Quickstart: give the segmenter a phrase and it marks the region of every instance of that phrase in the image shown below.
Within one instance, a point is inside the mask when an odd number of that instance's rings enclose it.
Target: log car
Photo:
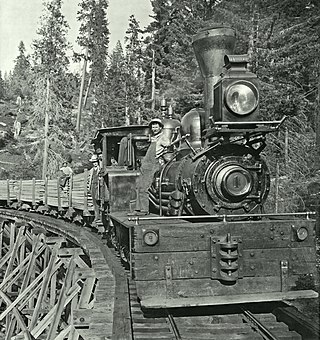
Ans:
[[[70,219],[76,216],[75,221],[82,221],[83,217],[90,218],[94,211],[92,201],[91,195],[88,189],[88,170],[83,173],[78,174],[71,177],[64,188],[60,188],[59,179],[54,179],[40,180],[36,179],[28,180],[0,180],[0,199],[1,205],[22,210],[34,210],[43,213],[49,213],[56,216],[60,215]]]

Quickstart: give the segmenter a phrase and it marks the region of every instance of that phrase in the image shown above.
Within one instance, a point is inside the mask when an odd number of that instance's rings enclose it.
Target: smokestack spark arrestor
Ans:
[[[204,95],[204,112],[201,113],[200,120],[202,135],[204,130],[210,128],[210,121],[209,119],[214,106],[213,87],[220,78],[220,75],[223,69],[224,61],[223,59],[225,55],[233,54],[236,38],[235,30],[230,27],[223,26],[222,24],[217,24],[202,30],[193,37],[193,48],[203,77],[205,82]]]

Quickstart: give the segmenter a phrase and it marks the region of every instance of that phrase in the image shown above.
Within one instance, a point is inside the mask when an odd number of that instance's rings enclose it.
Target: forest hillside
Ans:
[[[151,25],[142,28],[134,16],[129,17],[125,42],[117,44],[113,51],[109,51],[108,0],[83,0],[79,2],[78,19],[80,23],[78,42],[84,52],[69,58],[72,47],[67,40],[68,24],[61,10],[62,0],[43,1],[43,13],[31,53],[27,55],[23,40],[18,46],[14,69],[8,74],[0,74],[0,178],[39,178],[44,175],[44,149],[47,144],[45,175],[55,177],[63,160],[70,162],[75,171],[80,173],[87,165],[92,148],[90,142],[96,129],[108,126],[146,123],[152,117],[160,115],[160,102],[164,97],[173,109],[175,117],[181,117],[192,108],[202,106],[203,83],[192,48],[192,36],[204,26],[222,24],[233,27],[237,34],[236,54],[249,54],[250,69],[257,74],[261,82],[261,111],[265,120],[273,120],[288,117],[281,131],[268,137],[265,155],[269,164],[273,186],[268,207],[282,211],[309,210],[316,203],[306,197],[317,197],[320,178],[320,59],[320,1],[290,0],[279,1],[273,0],[178,0],[152,0],[153,15]],[[83,74],[70,72],[71,63],[80,63],[86,69]]]

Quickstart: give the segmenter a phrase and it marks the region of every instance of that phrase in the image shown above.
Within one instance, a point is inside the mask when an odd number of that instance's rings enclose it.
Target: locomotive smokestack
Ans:
[[[204,98],[204,106],[205,112],[203,117],[200,117],[201,123],[201,130],[209,128],[209,123],[210,111],[212,110],[214,102],[213,93],[213,88],[218,80],[224,65],[224,56],[226,55],[233,54],[236,39],[235,34],[235,30],[229,27],[224,27],[220,24],[215,26],[204,29],[197,33],[193,38],[193,47],[202,75],[205,79]]]

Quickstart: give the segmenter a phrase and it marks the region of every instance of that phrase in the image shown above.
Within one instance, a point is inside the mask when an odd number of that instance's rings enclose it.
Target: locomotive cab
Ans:
[[[102,172],[105,184],[104,190],[108,191],[109,195],[101,195],[108,198],[108,202],[110,211],[128,211],[132,193],[134,193],[136,185],[136,180],[140,173],[139,171],[140,163],[146,152],[150,143],[150,134],[149,127],[145,125],[138,125],[134,126],[125,126],[99,129],[91,143],[94,145],[95,150],[102,149]],[[112,164],[111,158],[116,159],[116,163]]]

